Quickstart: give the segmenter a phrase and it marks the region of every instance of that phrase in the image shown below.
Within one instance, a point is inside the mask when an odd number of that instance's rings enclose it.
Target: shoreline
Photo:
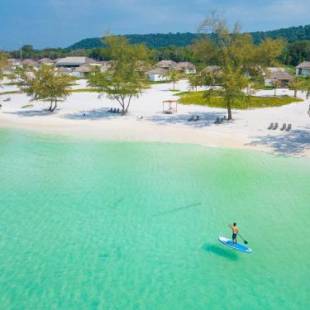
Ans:
[[[215,125],[215,119],[226,115],[226,109],[195,105],[185,105],[179,104],[177,113],[167,115],[162,113],[162,101],[169,99],[177,99],[170,91],[171,83],[154,85],[149,89],[145,90],[141,96],[133,100],[128,114],[124,116],[108,112],[109,108],[118,108],[117,103],[104,96],[100,98],[96,93],[74,93],[63,102],[59,103],[59,108],[53,113],[46,112],[47,103],[41,102],[32,103],[27,95],[21,94],[10,95],[10,100],[2,104],[0,112],[0,128],[27,130],[38,133],[92,139],[104,141],[122,141],[196,144],[203,146],[254,150],[279,155],[299,157],[310,157],[310,119],[307,112],[310,101],[303,96],[304,101],[277,107],[242,110],[233,110],[233,121]],[[176,87],[184,92],[189,87],[186,81],[180,81]],[[273,91],[267,90],[258,91],[257,96],[271,96]],[[283,123],[292,124],[292,131],[279,130]],[[292,95],[292,91],[285,89],[278,89],[279,95]],[[276,122],[279,124],[277,130],[268,130],[269,125]],[[188,121],[195,115],[199,115],[199,121]],[[86,82],[80,81],[81,85]],[[31,104],[29,108],[24,107]]]
[[[226,131],[221,130],[220,132],[215,128],[207,128],[203,129],[195,128],[189,128],[184,125],[159,125],[146,120],[119,119],[100,121],[92,121],[86,120],[78,122],[61,119],[56,119],[53,117],[46,117],[41,120],[22,120],[14,118],[10,119],[0,114],[0,129],[25,130],[30,133],[80,139],[89,139],[97,141],[136,142],[189,144],[215,148],[225,148],[247,150],[262,152],[274,155],[281,155],[293,157],[310,157],[310,149],[306,149],[302,152],[292,153],[278,152],[271,147],[256,143],[247,134],[239,132],[231,133],[228,127]]]

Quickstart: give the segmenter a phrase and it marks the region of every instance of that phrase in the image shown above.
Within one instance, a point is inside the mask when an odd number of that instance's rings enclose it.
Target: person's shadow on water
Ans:
[[[203,250],[209,253],[223,257],[229,259],[233,261],[237,261],[239,258],[238,254],[229,249],[226,249],[216,244],[211,244],[207,243],[202,246],[202,248]]]

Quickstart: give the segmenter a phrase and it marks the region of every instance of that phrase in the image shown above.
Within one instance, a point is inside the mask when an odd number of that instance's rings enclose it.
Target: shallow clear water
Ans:
[[[310,211],[310,162],[306,159],[275,157],[260,153],[206,148],[187,145],[131,143],[104,143],[38,136],[2,130],[0,134],[0,309],[309,309]],[[249,255],[241,254],[222,246],[216,239],[220,233],[231,236],[227,224],[236,220],[254,252]]]

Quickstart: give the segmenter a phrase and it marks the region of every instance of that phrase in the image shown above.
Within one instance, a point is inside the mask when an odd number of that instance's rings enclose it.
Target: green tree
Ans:
[[[309,99],[310,97],[310,77],[306,77],[308,78],[304,78],[301,82],[301,90],[305,92],[306,92],[306,98]]]
[[[277,89],[280,88],[281,84],[279,80],[275,79],[276,80],[273,80],[271,84],[273,89],[274,89],[274,95],[276,98],[277,94]]]
[[[223,80],[222,84],[223,90],[223,95],[224,101],[226,105],[228,114],[228,120],[232,120],[232,107],[234,103],[238,100],[243,101],[246,99],[246,95],[243,90],[246,88],[249,82],[248,78],[244,75],[243,71],[239,68],[235,68],[228,65],[223,72]]]
[[[6,67],[7,67],[8,63],[8,57],[6,53],[0,51],[0,82],[3,78],[3,72]]]
[[[141,62],[146,63],[149,59],[150,54],[147,48],[143,45],[130,45],[125,37],[115,36],[109,36],[104,38],[104,41],[107,47],[106,51],[112,61],[112,66],[111,70],[104,72],[96,71],[90,75],[88,81],[89,85],[98,88],[102,93],[106,93],[111,100],[116,100],[121,106],[123,115],[127,113],[132,99],[134,97],[138,97],[147,84],[146,76],[141,68]]]
[[[213,45],[210,43],[204,43],[208,48],[204,53],[208,52],[215,57],[216,64],[220,66],[222,70],[221,79],[221,84],[223,91],[223,96],[227,109],[228,119],[232,120],[232,113],[231,108],[233,103],[237,100],[241,100],[241,97],[244,97],[244,89],[248,88],[249,82],[259,80],[262,75],[263,68],[274,63],[281,53],[283,48],[283,42],[280,40],[274,40],[268,39],[264,41],[258,46],[254,44],[250,35],[240,33],[239,25],[236,23],[233,29],[229,28],[224,20],[215,15],[210,15],[202,24],[200,28],[205,32],[210,34],[201,40],[214,41]],[[214,46],[213,52],[210,52],[211,47]],[[203,55],[203,47],[199,52]]]
[[[293,90],[294,92],[294,96],[296,99],[298,91],[301,90],[302,90],[304,81],[303,80],[303,79],[296,77],[291,81],[289,83],[289,89]]]
[[[176,83],[180,80],[181,76],[180,72],[176,70],[172,69],[174,70],[170,70],[167,75],[168,75],[168,79],[173,83],[173,90],[177,89],[176,88]]]
[[[188,76],[188,80],[191,87],[197,91],[198,89],[198,87],[205,85],[205,80],[204,75],[200,72],[201,73],[191,74]]]
[[[32,69],[23,70],[20,72],[19,81],[19,88],[29,96],[31,96],[33,101],[46,101],[50,102],[49,111],[53,112],[56,110],[58,102],[64,100],[70,93],[70,87],[75,79],[67,75],[58,73],[55,69],[49,66],[42,65],[38,70]]]

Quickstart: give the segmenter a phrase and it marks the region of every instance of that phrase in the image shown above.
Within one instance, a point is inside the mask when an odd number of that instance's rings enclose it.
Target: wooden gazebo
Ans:
[[[178,101],[176,100],[165,100],[161,103],[163,103],[163,113],[168,114],[170,114],[177,113],[178,105]]]

